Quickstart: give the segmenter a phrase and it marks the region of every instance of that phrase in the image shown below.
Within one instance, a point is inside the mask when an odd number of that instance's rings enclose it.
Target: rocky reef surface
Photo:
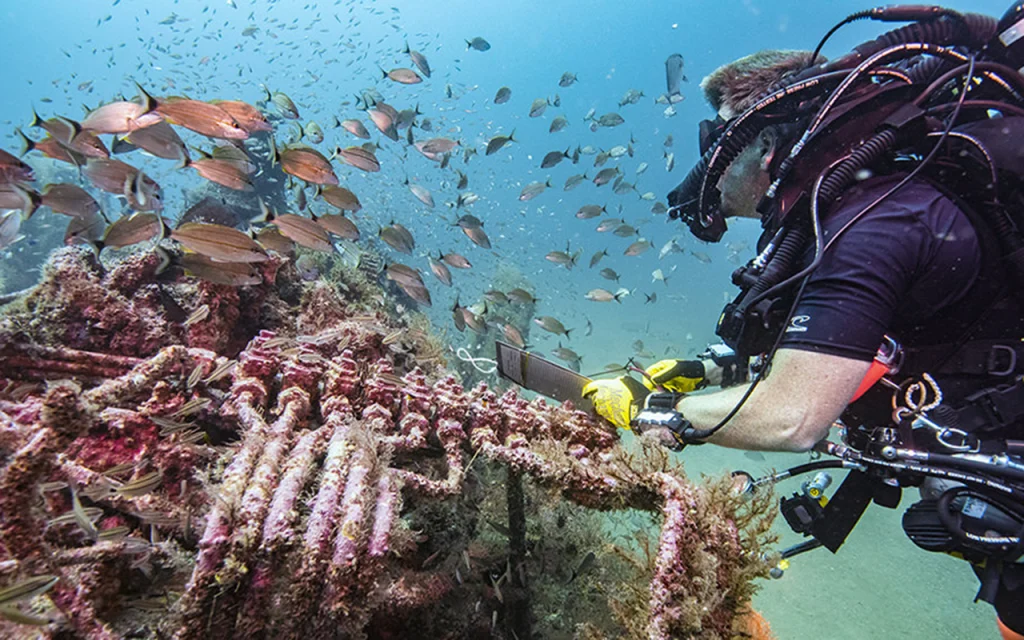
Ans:
[[[676,463],[655,446],[624,447],[617,433],[583,412],[522,397],[489,381],[467,388],[445,362],[449,352],[420,314],[362,269],[333,269],[330,279],[303,281],[290,261],[263,262],[263,284],[240,288],[213,284],[161,269],[156,253],[137,252],[103,264],[86,248],[66,248],[53,252],[40,283],[0,314],[0,637],[108,638],[682,638],[769,637],[748,605],[757,579],[768,572],[763,557],[773,511],[770,495],[739,496],[728,478],[690,482]]]

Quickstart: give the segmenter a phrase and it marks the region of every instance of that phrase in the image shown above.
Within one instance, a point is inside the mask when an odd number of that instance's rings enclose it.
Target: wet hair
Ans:
[[[728,119],[743,112],[755,103],[789,74],[800,71],[809,66],[811,52],[795,50],[763,50],[757,53],[744,57],[720,67],[703,79],[700,85],[708,102],[719,114]],[[824,58],[819,55],[818,62],[824,62]]]

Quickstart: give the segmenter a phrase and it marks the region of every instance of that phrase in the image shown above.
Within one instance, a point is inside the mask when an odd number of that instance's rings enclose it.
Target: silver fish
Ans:
[[[421,185],[409,183],[408,187],[414,196],[420,201],[428,207],[433,208],[435,203],[430,191]]]
[[[547,316],[534,317],[533,322],[540,327],[545,330],[552,333],[564,335],[568,338],[571,331],[571,329],[566,329],[562,323],[553,317]]]
[[[411,50],[407,42],[403,52],[408,54],[413,63],[425,77],[429,78],[431,75],[431,70],[428,62],[425,56],[417,50]]]
[[[575,188],[584,181],[589,179],[585,173],[583,174],[578,174],[571,176],[567,178],[563,189],[565,191],[569,191]]]
[[[642,254],[651,248],[650,242],[645,239],[641,239],[628,246],[624,253],[625,256],[637,256]]]
[[[586,293],[584,297],[588,300],[598,302],[608,302],[613,300],[619,303],[621,295],[620,294],[616,294],[601,288],[595,288]]]
[[[548,188],[552,186],[549,179],[544,182],[537,181],[529,184],[523,188],[519,197],[519,200],[525,202],[534,199]]]
[[[682,55],[676,53],[669,56],[665,62],[667,94],[670,100],[672,96],[681,96],[680,83],[687,80],[683,72],[684,62]]]
[[[614,127],[623,124],[625,121],[623,117],[617,113],[611,112],[601,116],[601,117],[597,119],[597,125],[604,127]]]
[[[601,215],[606,212],[605,206],[594,204],[587,205],[584,205],[576,212],[575,217],[579,219],[590,219]]]
[[[9,211],[0,218],[0,250],[5,249],[25,237],[20,233],[20,229],[22,221],[22,214],[18,211]]]
[[[659,260],[664,258],[668,255],[674,253],[680,253],[684,250],[678,243],[676,238],[672,238],[659,250]]]
[[[570,157],[569,150],[564,151],[566,152],[556,151],[548,152],[544,157],[540,166],[542,168],[550,168],[555,166],[561,162],[562,160]]]

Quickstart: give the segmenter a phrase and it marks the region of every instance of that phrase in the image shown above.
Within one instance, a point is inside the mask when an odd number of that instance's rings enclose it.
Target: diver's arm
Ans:
[[[781,348],[775,355],[770,374],[761,381],[736,415],[708,441],[726,447],[755,450],[807,451],[828,434],[829,428],[847,405],[870,366],[870,362],[802,350]],[[676,407],[696,429],[712,428],[733,409],[747,391],[749,384],[744,384],[714,393],[686,396]]]

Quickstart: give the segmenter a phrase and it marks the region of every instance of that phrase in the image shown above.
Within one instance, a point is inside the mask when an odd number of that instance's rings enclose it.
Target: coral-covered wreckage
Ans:
[[[86,248],[54,251],[39,285],[0,316],[0,637],[307,638],[708,638],[751,637],[750,596],[768,568],[762,557],[769,536],[771,497],[737,495],[727,478],[691,484],[663,451],[642,445],[628,452],[614,431],[581,412],[478,384],[467,391],[445,367],[445,351],[423,317],[357,269],[334,271],[336,279],[304,284],[289,263],[264,264],[264,285],[236,288],[158,272],[155,254],[136,253],[104,268]]]

